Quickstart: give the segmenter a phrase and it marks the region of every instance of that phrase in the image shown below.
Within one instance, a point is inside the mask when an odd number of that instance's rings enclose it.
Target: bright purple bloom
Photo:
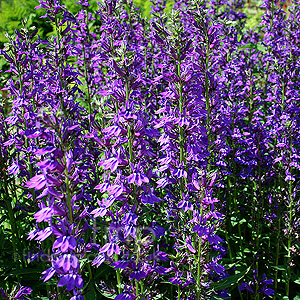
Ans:
[[[72,236],[61,236],[56,240],[55,241],[53,245],[53,249],[60,248],[60,249],[62,252],[66,252],[70,249],[71,250],[75,250],[76,246],[76,239]]]
[[[77,289],[82,289],[83,285],[83,281],[80,275],[72,274],[65,274],[60,280],[58,284],[58,287],[66,286],[68,291],[74,290],[75,287],[79,288]]]
[[[103,262],[104,264],[106,257],[105,259],[105,255],[101,254],[102,255],[98,255],[93,261],[92,263],[93,267],[95,264],[98,268]]]
[[[134,272],[130,273],[129,278],[132,279],[136,279],[138,281],[142,280],[141,279],[146,277],[146,273],[144,271],[136,270],[137,271],[132,271]]]
[[[26,184],[26,187],[30,188],[34,188],[35,190],[39,190],[46,186],[46,179],[44,175],[42,174],[32,177]]]
[[[31,295],[32,289],[28,287],[24,287],[19,284],[19,289],[15,295],[14,295],[12,299],[22,300],[26,298],[27,298],[27,296]]]
[[[115,253],[119,255],[120,253],[120,247],[115,243],[113,242],[105,244],[100,250],[99,253],[107,253],[108,256],[111,256]]]
[[[131,293],[122,293],[118,295],[117,295],[115,299],[116,300],[131,300],[134,298],[129,294]]]

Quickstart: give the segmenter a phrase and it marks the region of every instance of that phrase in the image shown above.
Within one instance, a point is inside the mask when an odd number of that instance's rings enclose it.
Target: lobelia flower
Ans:
[[[7,295],[1,287],[0,290],[0,295],[5,299],[14,299],[21,300],[28,299],[28,296],[30,296],[33,290],[31,288],[22,286],[20,283],[18,285],[14,287],[10,295]]]

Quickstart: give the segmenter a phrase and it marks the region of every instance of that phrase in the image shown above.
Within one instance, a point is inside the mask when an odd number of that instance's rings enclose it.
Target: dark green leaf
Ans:
[[[228,277],[213,284],[212,285],[215,289],[216,290],[220,290],[229,288],[237,285],[238,282],[250,271],[251,267],[251,266],[239,273]]]

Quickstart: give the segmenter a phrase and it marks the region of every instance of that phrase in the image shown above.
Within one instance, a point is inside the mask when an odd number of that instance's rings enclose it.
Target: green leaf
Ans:
[[[153,298],[151,299],[155,300],[162,299],[166,299],[164,298],[165,294],[159,294]]]
[[[96,291],[95,291],[94,287],[92,287],[89,292],[85,295],[85,299],[88,300],[92,300],[97,299]]]
[[[220,290],[229,288],[237,285],[240,280],[250,271],[251,267],[251,266],[249,267],[243,271],[237,274],[233,275],[219,281],[211,285],[216,289],[214,290]]]
[[[300,300],[300,294],[296,296],[295,296],[293,300]]]
[[[2,216],[0,220],[0,224],[1,224],[5,221],[7,220],[7,216],[5,215],[3,216]]]
[[[288,269],[283,265],[279,265],[277,266],[273,266],[274,269],[282,271],[286,271]]]
[[[211,299],[214,300],[224,300],[224,297],[221,297],[217,295],[213,295]]]
[[[117,295],[115,294],[111,295],[113,294],[105,292],[100,292],[103,296],[109,299],[115,299]]]
[[[300,284],[300,276],[298,279],[294,280],[294,283],[299,284]]]
[[[40,274],[40,271],[36,268],[32,269],[34,268],[29,268],[31,269],[27,269],[17,270],[11,271],[9,275],[18,275],[33,274]]]
[[[104,291],[102,287],[100,286],[98,285],[100,284],[95,283],[95,286],[98,292],[105,297],[109,299],[115,299],[117,295],[115,294],[114,294]],[[92,299],[97,299],[97,297],[93,298],[89,298]]]
[[[259,44],[250,43],[245,45],[244,45],[238,48],[240,50],[249,49],[253,49],[263,52],[263,53],[267,53],[267,50],[263,45]]]
[[[238,224],[237,218],[236,217],[232,217],[231,219],[231,223],[232,227],[233,227]]]
[[[247,248],[245,248],[244,251],[244,253],[251,253],[251,250]]]

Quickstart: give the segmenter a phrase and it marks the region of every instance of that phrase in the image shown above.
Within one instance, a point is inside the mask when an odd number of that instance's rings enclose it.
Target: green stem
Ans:
[[[148,77],[148,66],[147,59],[148,47],[145,47],[145,53],[144,57],[145,69],[146,77]],[[144,26],[144,38],[146,38],[146,29]]]
[[[12,241],[14,254],[17,254],[17,249],[16,232],[17,232],[16,227],[15,218],[12,206],[10,201],[8,197],[6,200],[5,198],[5,202],[7,206],[10,223],[11,227],[12,237]]]
[[[120,294],[122,292],[121,285],[121,274],[120,269],[116,269],[117,285],[118,293]],[[118,261],[119,260],[119,256],[116,254],[115,253],[114,260],[114,261]]]
[[[135,280],[136,294],[136,296],[139,296],[139,284],[138,280]]]
[[[144,285],[143,280],[141,280],[140,285],[141,290],[141,294],[140,299],[143,300],[144,296]]]
[[[93,277],[92,270],[90,265],[91,264],[87,263],[87,266],[89,274],[89,282]]]
[[[279,262],[280,243],[280,238],[281,222],[281,218],[279,218],[278,225],[277,241],[276,250],[275,266],[278,266]],[[276,295],[278,284],[278,271],[276,268],[275,273],[274,286],[274,290],[275,292],[273,299],[276,299]],[[280,208],[279,207],[279,217],[281,214]]]
[[[201,262],[202,254],[201,256],[202,246],[202,238],[199,239],[198,251],[198,255],[197,270],[197,300],[200,300],[201,294],[201,287],[200,283],[201,277]]]
[[[72,201],[70,187],[69,172],[68,174],[67,165],[65,169],[66,181],[67,197],[67,204],[69,212],[69,218],[70,224],[73,224],[73,214]],[[66,164],[66,161],[65,162]]]
[[[235,149],[233,152],[233,190],[234,188],[233,195],[233,199],[234,211],[238,213],[239,213],[238,207],[237,204],[237,186],[236,163],[235,159],[236,151]],[[242,253],[243,251],[243,242],[241,230],[240,220],[240,216],[238,216],[238,220],[237,218],[238,224],[237,223],[238,229],[239,239],[240,249]],[[230,215],[231,217],[231,213],[230,211]],[[230,225],[231,227],[231,224]]]
[[[59,47],[60,50],[60,40],[61,42],[60,32],[59,28],[58,23],[57,15],[55,15],[55,25],[58,39]]]
[[[272,33],[273,31],[273,26],[274,12],[274,0],[272,0],[271,13],[271,18],[270,27]]]
[[[57,287],[57,294],[58,300],[62,300],[62,294],[60,293],[60,289],[61,288]]]
[[[69,177],[70,175],[68,171],[67,166],[66,154],[67,152],[63,142],[63,139],[61,134],[59,130],[58,133],[58,134],[60,138],[61,144],[63,147],[62,149],[64,154],[63,155],[63,160],[65,168],[64,172],[65,174],[66,194],[67,198],[66,202],[69,212],[69,220],[71,226],[73,223],[73,216],[72,201],[70,185],[70,181]]]
[[[286,296],[289,297],[290,289],[291,269],[290,262],[291,264],[291,255],[292,235],[292,231],[293,213],[293,209],[292,192],[292,183],[293,182],[289,181],[289,188],[288,192],[289,200],[289,218],[288,231],[289,229],[288,238],[288,242],[287,247],[288,251],[287,256],[287,272],[286,291]]]
[[[33,176],[33,165],[34,164],[30,163],[30,157],[28,157],[27,163],[28,161],[29,173],[31,179]],[[36,198],[35,189],[30,189],[31,193],[32,194],[34,203],[35,203]],[[28,150],[29,147],[29,144],[28,139],[29,138],[25,137],[25,146]]]
[[[282,111],[285,111],[285,96],[286,86],[287,85],[283,84],[282,93],[282,103],[281,107]]]

